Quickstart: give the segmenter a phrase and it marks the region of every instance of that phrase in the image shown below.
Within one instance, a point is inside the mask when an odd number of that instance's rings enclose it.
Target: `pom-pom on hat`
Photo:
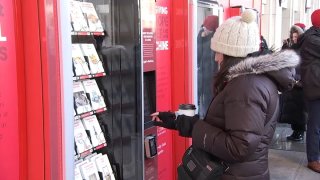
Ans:
[[[318,28],[320,28],[320,9],[318,9],[314,11],[311,16],[311,21],[313,25],[314,26]]]
[[[245,57],[249,54],[258,51],[260,46],[260,38],[259,29],[257,23],[255,22],[256,18],[256,12],[250,9],[248,9],[243,12],[241,16],[232,17],[228,19],[222,24],[218,27],[211,41],[211,49],[217,52],[227,55],[235,57]]]
[[[203,24],[203,25],[206,29],[210,31],[214,31],[218,26],[218,20],[219,22],[218,17],[219,16],[215,16],[212,15],[208,16],[207,16],[204,21]]]

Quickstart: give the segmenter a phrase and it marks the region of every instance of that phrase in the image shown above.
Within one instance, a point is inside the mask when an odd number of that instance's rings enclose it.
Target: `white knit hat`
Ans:
[[[256,17],[256,12],[250,9],[246,9],[241,16],[237,16],[227,19],[224,23],[219,26],[214,34],[213,38],[211,40],[211,49],[216,52],[235,57],[245,57],[249,54],[258,51],[260,46],[260,36],[258,26],[256,22],[255,23]]]

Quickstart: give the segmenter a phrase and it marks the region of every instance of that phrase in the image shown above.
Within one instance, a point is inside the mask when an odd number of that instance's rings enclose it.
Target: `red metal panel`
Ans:
[[[17,32],[13,30],[17,28],[17,23],[15,17],[15,9],[13,1],[1,1],[0,4],[0,75],[0,148],[0,179],[5,180],[18,180],[19,178],[20,167],[19,160],[19,122],[19,99],[18,101],[19,93],[18,88],[19,76],[18,67],[17,44],[15,34]]]
[[[172,34],[171,38],[172,40],[172,105],[173,109],[177,109],[180,103],[186,102],[185,93],[186,95],[185,82],[186,84],[185,78],[186,74],[185,69],[186,64],[185,59],[185,52],[186,50],[185,45],[186,43],[185,36],[187,26],[186,24],[187,14],[184,1],[173,1],[172,12],[171,16],[172,22],[171,30]]]
[[[185,31],[186,27],[184,19],[187,19],[187,15],[184,8],[185,0],[181,1],[176,1],[174,0],[172,4],[172,16],[171,14],[172,24],[171,28],[172,36],[172,94],[172,107],[174,110],[177,109],[179,104],[185,102],[185,60]],[[173,141],[173,170],[176,171],[176,168],[181,161],[181,155],[183,151],[185,144],[185,139],[178,137],[178,133],[174,132]],[[175,177],[172,179],[176,179],[176,175]]]
[[[172,12],[171,6],[172,0],[157,0],[156,5],[156,34],[157,48],[156,55],[157,59],[156,64],[156,87],[157,111],[165,111],[172,110],[171,105],[171,64],[172,60],[170,56],[171,54],[171,39],[170,28],[171,20],[170,16]],[[172,160],[173,155],[172,150],[172,131],[159,127],[157,131],[158,155],[158,179],[173,179],[176,173]]]
[[[46,30],[46,19],[49,14],[49,10],[47,13],[45,7],[43,3],[44,3],[44,1],[40,1],[39,6],[39,20],[40,40],[41,50],[40,54],[42,63],[42,71],[43,105],[43,116],[44,146],[45,147],[44,152],[45,150],[44,159],[45,163],[44,165],[45,169],[44,174],[45,179],[51,180],[50,179],[50,173],[51,163],[50,165],[51,148],[52,144],[50,144],[51,139],[50,138],[50,131],[53,131],[50,128],[50,123],[49,118],[50,108],[51,104],[49,104],[49,93],[48,84],[50,83],[48,77],[48,59],[47,55],[48,51],[46,44],[48,39]],[[52,43],[51,43],[53,47],[56,45],[56,41],[52,41]],[[55,67],[56,66],[51,67],[54,69]],[[59,83],[58,81],[57,84]],[[57,159],[59,158],[58,156]]]
[[[59,27],[58,24],[59,17],[57,5],[59,0],[45,0],[39,1],[39,10],[41,50],[42,71],[43,85],[43,98],[44,120],[45,166],[45,179],[48,180],[52,179],[57,180],[63,179],[63,152],[64,148],[62,145],[62,123],[61,100],[61,90],[60,67],[59,37],[58,32]]]
[[[17,75],[18,79],[19,79],[17,84],[18,92],[18,104],[19,128],[18,126],[19,132],[19,178],[20,180],[24,180],[27,175],[27,150],[26,152],[27,146],[27,127],[26,112],[25,81],[25,69],[24,52],[23,47],[24,49],[24,43],[22,39],[23,30],[22,23],[21,4],[20,0],[15,0],[14,2],[13,0],[15,12],[14,22],[16,22],[15,34],[16,46],[17,69]]]
[[[39,25],[38,16],[39,18],[38,9],[38,2],[34,0],[32,1],[21,1],[22,9],[23,35],[23,42],[25,42],[24,50],[25,66],[26,92],[26,101],[27,123],[27,164],[28,170],[27,179],[40,180],[44,180],[44,147],[43,124],[43,103],[42,82],[40,50]]]
[[[235,16],[240,16],[241,14],[241,8],[227,8],[229,13],[228,16],[228,18]]]
[[[27,148],[23,151],[27,153],[27,175],[21,179],[41,180],[46,179],[62,179],[63,174],[62,143],[62,131],[60,95],[60,72],[58,34],[58,20],[56,0],[40,1],[32,0],[34,1],[21,1],[21,15],[23,38],[23,42],[26,42],[24,48],[25,68],[26,108],[27,134],[26,132],[27,142]]]
[[[174,1],[172,2],[171,29],[172,35],[171,37],[173,45],[172,46],[172,109],[177,110],[179,104],[184,103],[191,103],[190,95],[192,91],[190,75],[193,71],[190,71],[189,58],[188,59],[189,51],[189,38],[192,38],[192,36],[188,37],[188,22],[189,4],[188,0],[181,1]],[[173,139],[174,144],[173,146],[174,158],[173,156],[174,163],[173,169],[176,173],[177,166],[181,163],[181,158],[185,151],[189,143],[188,139],[180,137],[178,133],[174,132]]]

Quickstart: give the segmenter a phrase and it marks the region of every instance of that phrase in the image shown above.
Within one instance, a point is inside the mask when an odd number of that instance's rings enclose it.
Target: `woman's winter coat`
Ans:
[[[294,131],[298,131],[302,132],[306,130],[305,128],[307,116],[305,109],[305,105],[303,93],[303,90],[301,82],[301,69],[299,64],[295,69],[296,71],[295,79],[298,83],[296,84],[292,90],[284,92],[280,95],[280,115],[278,121],[281,123],[289,123]],[[299,54],[300,54],[300,50],[298,44],[294,44],[290,47],[284,48],[285,49],[292,49]],[[296,27],[297,26],[293,26],[291,29]],[[300,36],[304,33],[299,33]],[[290,30],[293,31],[295,30]]]
[[[320,99],[320,28],[312,27],[311,27],[300,37],[298,41],[300,46],[301,62],[301,76],[304,90],[304,94],[307,99],[311,100]]]
[[[281,123],[288,123],[293,125],[291,129],[298,131],[305,131],[305,125],[307,116],[305,110],[305,105],[302,87],[295,86],[291,91],[283,92],[280,96],[280,115],[278,121]]]
[[[253,58],[248,58],[230,68],[227,85],[214,99],[209,107],[208,112],[204,120],[196,123],[192,131],[193,145],[206,151],[220,158],[224,161],[229,164],[230,168],[225,173],[222,178],[224,180],[236,179],[251,180],[265,180],[269,179],[268,161],[268,146],[272,139],[275,129],[276,121],[279,111],[279,100],[278,91],[287,90],[292,88],[295,82],[294,78],[295,72],[294,68],[299,62],[299,58],[294,51],[289,50],[276,54],[266,55]]]

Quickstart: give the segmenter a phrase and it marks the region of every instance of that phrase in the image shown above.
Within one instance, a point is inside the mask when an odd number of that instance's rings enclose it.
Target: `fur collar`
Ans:
[[[281,52],[270,54],[265,55],[257,57],[253,57],[247,58],[229,69],[229,74],[227,77],[229,81],[237,77],[242,75],[253,74],[261,74],[273,71],[277,71],[282,69],[285,68],[291,67],[295,67],[299,64],[300,60],[300,58],[297,54],[297,53],[292,50],[286,50]]]

